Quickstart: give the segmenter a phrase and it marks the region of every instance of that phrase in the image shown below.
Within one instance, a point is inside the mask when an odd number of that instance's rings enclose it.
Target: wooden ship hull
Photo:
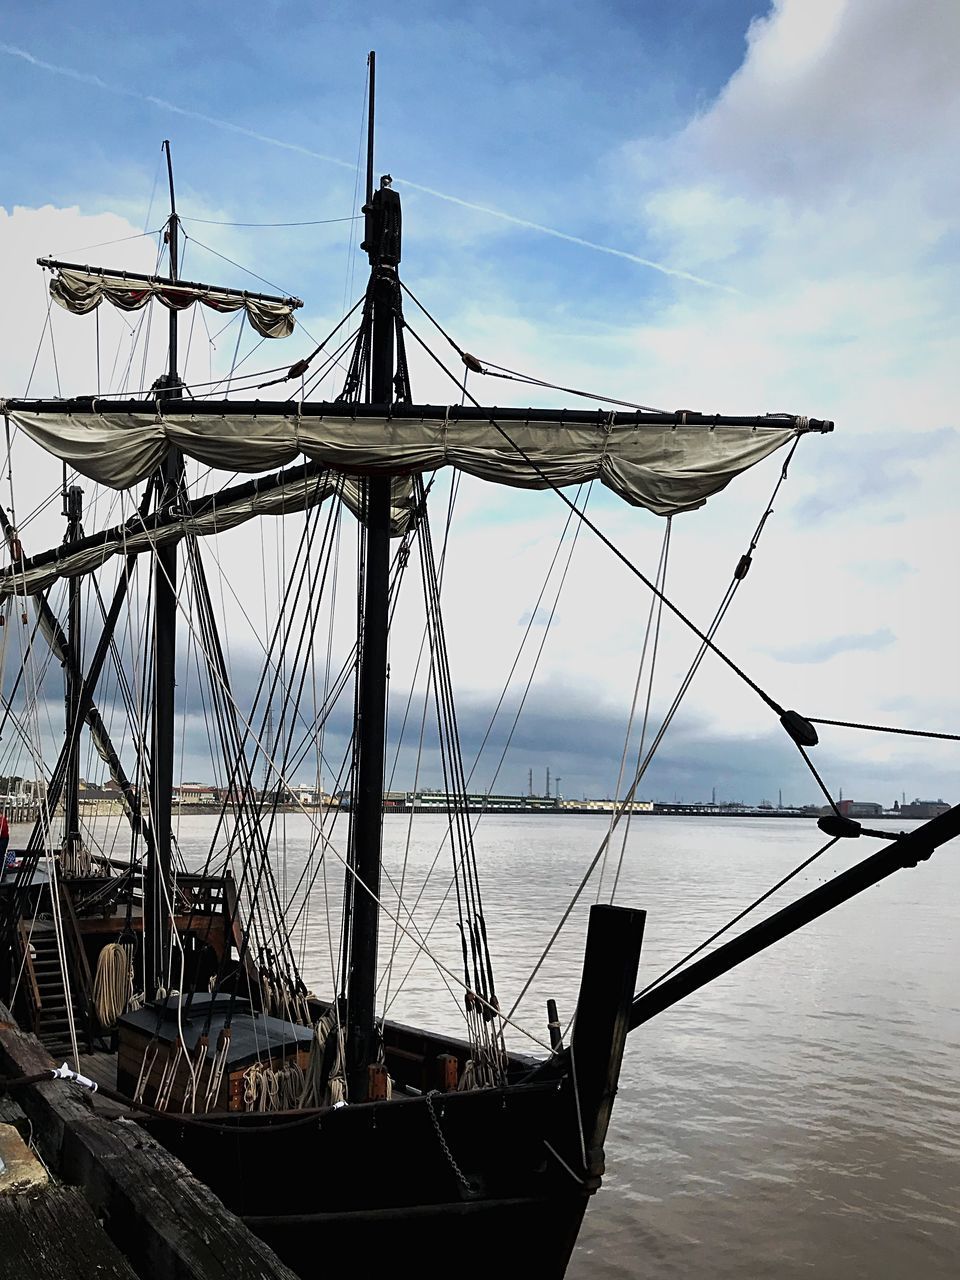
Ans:
[[[146,1126],[218,1195],[279,1257],[304,1277],[311,1274],[319,1246],[342,1257],[369,1246],[380,1256],[416,1259],[418,1267],[438,1266],[456,1257],[458,1274],[479,1277],[491,1264],[484,1241],[503,1250],[502,1273],[563,1277],[590,1196],[599,1186],[599,1175],[585,1176],[576,1149],[575,1103],[570,1088],[551,1083],[446,1095],[429,1106],[421,1099],[397,1099],[348,1107],[309,1121],[277,1117],[242,1120],[244,1137],[237,1141],[227,1124],[216,1142],[183,1126],[175,1134],[176,1121],[149,1121]],[[567,1170],[550,1151],[560,1142],[573,1163]],[[225,1149],[235,1153],[230,1166],[221,1157]]]
[[[627,1036],[643,932],[644,912],[597,905],[592,910],[573,1040],[546,1060],[511,1055],[504,1087],[461,1091],[456,1087],[472,1051],[468,1043],[388,1021],[383,1025],[384,1071],[391,1079],[392,1097],[323,1108],[260,1113],[243,1109],[242,1056],[235,1072],[225,1072],[224,1091],[229,1110],[208,1116],[149,1113],[141,1122],[292,1268],[306,1277],[315,1265],[318,1244],[345,1252],[368,1246],[430,1266],[458,1256],[458,1273],[478,1277],[490,1261],[474,1242],[500,1235],[509,1252],[509,1274],[532,1272],[547,1279],[564,1275],[590,1197],[600,1188],[604,1165],[603,1148]],[[122,1093],[133,1093],[134,1071],[147,1047],[132,1016],[120,1020],[118,1084]],[[273,1061],[277,1071],[297,1050],[288,1044]]]
[[[392,1085],[391,1098],[316,1108],[259,1112],[247,1108],[244,1072],[253,1061],[278,1070],[292,1061],[306,1067],[312,1033],[248,1008],[237,1013],[230,995],[206,1001],[200,996],[183,1009],[177,996],[123,1016],[112,1033],[100,1027],[81,997],[77,1002],[82,1071],[95,1076],[113,1124],[118,1105],[216,1197],[219,1203],[301,1277],[315,1274],[317,1251],[343,1257],[363,1246],[430,1266],[458,1257],[458,1273],[478,1277],[490,1266],[479,1240],[501,1240],[508,1253],[505,1274],[563,1277],[590,1198],[601,1186],[604,1142],[627,1036],[645,913],[624,908],[593,907],[573,1041],[546,1059],[511,1055],[504,1087],[461,1091],[456,1087],[471,1052],[469,1043],[389,1021],[383,1025],[384,1063]],[[52,965],[35,917],[47,914],[49,886],[38,887],[17,936],[36,940],[11,958],[25,967],[16,1010],[19,1024],[41,1038],[24,1060],[31,1069],[70,1055],[63,1009],[53,1004],[47,974]],[[186,1111],[190,1068],[182,1061],[160,1107],[159,1084],[180,1036],[192,1050],[201,1032],[209,1037],[211,1058],[227,1008],[233,1008],[231,1054],[219,1088],[204,1110]],[[98,950],[117,933],[121,921],[108,910],[90,918],[77,912],[76,882],[60,884],[60,901],[74,941],[72,976],[95,970]],[[222,946],[231,932],[232,888],[221,879],[190,877],[182,892],[206,914],[182,913],[181,926],[190,923]],[[274,1058],[263,1052],[272,1026],[276,1036]],[[83,881],[80,908],[91,899],[92,883]],[[131,920],[143,927],[140,903]],[[320,1016],[324,1007],[312,1001],[311,1015]],[[58,1153],[70,1147],[60,1134]]]

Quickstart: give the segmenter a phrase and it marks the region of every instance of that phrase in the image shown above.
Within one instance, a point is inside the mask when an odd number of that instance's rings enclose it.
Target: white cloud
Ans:
[[[737,177],[752,196],[788,197],[796,206],[817,208],[824,198],[844,193],[866,205],[910,198],[929,211],[952,217],[949,195],[956,187],[955,165],[931,185],[928,160],[950,155],[960,114],[955,62],[960,33],[960,11],[951,0],[927,0],[921,13],[898,0],[777,0],[768,16],[755,21],[749,30],[747,58],[714,104],[690,124],[676,141],[681,151],[675,162]]]
[[[788,410],[836,419],[836,436],[804,442],[722,642],[775,697],[822,715],[903,722],[950,730],[960,718],[952,656],[960,615],[949,581],[960,527],[954,491],[960,456],[956,335],[958,329],[955,141],[960,125],[960,9],[946,2],[924,6],[922,18],[897,2],[784,0],[751,28],[745,62],[715,101],[676,136],[634,143],[621,152],[637,176],[610,193],[658,257],[729,283],[737,293],[695,291],[681,286],[640,324],[618,313],[607,328],[569,316],[538,315],[546,330],[527,325],[528,308],[503,303],[482,317],[469,313],[455,331],[479,353],[572,385],[603,387],[644,403],[730,411]],[[773,463],[764,477],[744,477],[705,512],[678,520],[672,589],[701,622],[775,473]],[[642,594],[592,554],[587,534],[577,557],[589,561],[582,625],[550,651],[573,680],[577,653],[599,650],[599,660],[579,676],[609,697],[626,687]],[[764,711],[713,666],[698,678],[693,699],[731,732],[763,723]],[[831,637],[889,633],[895,642],[805,668],[775,661],[772,649],[814,652]],[[631,547],[634,518],[607,514],[603,523]],[[895,760],[903,741],[884,741],[870,752]],[[580,340],[571,359],[557,330],[568,327]],[[618,640],[600,640],[601,622]],[[675,636],[673,653],[688,651]]]
[[[720,643],[777,699],[808,713],[952,729],[960,717],[953,654],[960,617],[951,584],[958,529],[954,481],[960,460],[955,336],[958,328],[955,138],[960,124],[960,11],[953,3],[927,3],[921,20],[895,0],[784,0],[751,28],[744,63],[715,101],[675,136],[624,147],[629,181],[609,198],[636,218],[637,238],[657,261],[724,283],[736,293],[669,281],[655,314],[641,296],[632,315],[545,306],[490,264],[481,269],[490,293],[485,308],[449,292],[443,324],[480,357],[650,404],[727,411],[792,411],[837,419],[837,435],[803,442]],[[445,588],[452,659],[459,687],[480,696],[498,689],[566,515],[555,498],[533,499],[466,482]],[[648,594],[584,530],[543,659],[541,679],[625,715],[648,608]],[[676,520],[670,591],[701,625],[708,620],[773,486],[779,460],[743,478],[701,512]],[[28,301],[16,324],[7,313],[1,363],[4,389],[22,390],[45,307],[31,259],[39,251],[138,231],[118,218],[85,219],[74,210],[39,210],[0,220],[0,238],[19,263],[8,287]],[[757,734],[771,728],[770,713],[714,659],[709,659],[691,691],[691,709],[714,735]],[[594,500],[598,521],[650,573],[656,563],[662,522]],[[682,674],[695,643],[672,621],[664,629],[658,699],[663,702]],[[926,748],[884,739],[863,748],[885,780],[901,755],[921,777]],[[79,331],[60,366],[63,385],[89,387],[90,338]],[[778,661],[776,654],[822,653],[832,639],[871,636],[885,639],[814,662]],[[393,650],[395,688],[420,639],[412,608]],[[445,401],[446,384],[412,349],[419,397]],[[505,404],[541,394],[472,379],[473,392]],[[410,281],[429,306],[433,281]],[[245,534],[244,555],[258,549]]]

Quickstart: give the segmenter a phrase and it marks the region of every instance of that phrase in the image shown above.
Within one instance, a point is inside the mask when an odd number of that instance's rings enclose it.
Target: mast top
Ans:
[[[374,148],[375,85],[376,51],[370,51],[368,58],[368,117],[365,204],[370,204],[373,197]]]
[[[365,236],[360,248],[367,252],[371,267],[382,267],[395,268],[401,260],[402,220],[400,194],[392,188],[392,175],[386,174],[381,177],[380,186],[363,209],[365,217]]]
[[[359,248],[367,253],[371,267],[395,268],[399,264],[401,256],[401,210],[399,194],[392,188],[392,177],[389,173],[381,176],[378,190],[374,190],[375,81],[376,59],[375,51],[370,51],[368,58],[369,73],[366,189],[366,198],[362,211],[365,216],[364,240]]]

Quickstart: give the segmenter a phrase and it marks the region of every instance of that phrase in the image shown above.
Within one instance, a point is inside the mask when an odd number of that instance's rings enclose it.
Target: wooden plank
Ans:
[[[23,1194],[34,1193],[46,1187],[49,1177],[47,1170],[15,1125],[1,1124],[0,1129],[0,1197],[18,1196]]]
[[[14,1125],[22,1135],[27,1135],[29,1128],[29,1124],[25,1114],[10,1094],[0,1091],[0,1123]]]
[[[79,1060],[79,1071],[96,1082],[100,1086],[104,1086],[112,1090],[116,1090],[116,1055],[101,1051],[90,1054],[81,1054]],[[121,1113],[126,1113],[129,1109],[109,1098],[99,1091],[91,1097],[94,1110],[102,1114],[115,1116]]]
[[[137,1280],[136,1274],[106,1234],[80,1192],[73,1188],[50,1186],[38,1194],[0,1197],[0,1280],[99,1280]]]
[[[80,1055],[79,1066],[81,1073],[94,1080],[99,1084],[115,1088],[117,1059],[116,1055],[102,1051],[98,1051],[93,1053]]]

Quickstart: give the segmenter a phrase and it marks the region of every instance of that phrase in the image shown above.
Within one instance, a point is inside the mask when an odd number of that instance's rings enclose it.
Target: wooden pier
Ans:
[[[296,1280],[295,1274],[177,1159],[136,1124],[96,1109],[88,1096],[71,1082],[52,1080],[0,1093],[5,1115],[15,1120],[21,1112],[31,1141],[58,1182],[35,1194],[33,1202],[0,1206],[0,1279],[81,1280],[94,1275],[125,1280],[135,1275],[141,1280]],[[56,1065],[35,1037],[18,1029],[7,1007],[0,1002],[0,1079],[13,1079],[52,1069]],[[56,1241],[49,1223],[56,1218]]]
[[[40,816],[40,802],[27,800],[15,797],[8,799],[0,798],[0,810],[7,818],[9,825],[24,824],[33,824]]]

